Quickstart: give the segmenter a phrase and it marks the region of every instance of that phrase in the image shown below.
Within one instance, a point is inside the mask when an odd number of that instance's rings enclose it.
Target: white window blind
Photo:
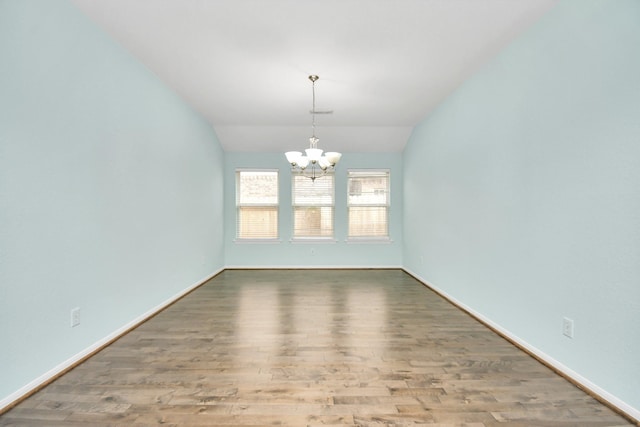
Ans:
[[[293,215],[294,228],[293,233],[293,238],[331,238],[334,234],[334,175],[330,173],[317,178],[313,181],[310,179],[299,174],[292,174],[292,193]]]
[[[348,170],[348,237],[362,237],[385,238],[389,236],[388,227],[388,218],[390,202],[390,174],[388,170]]]
[[[237,235],[238,239],[274,239],[278,237],[278,170],[236,170]]]

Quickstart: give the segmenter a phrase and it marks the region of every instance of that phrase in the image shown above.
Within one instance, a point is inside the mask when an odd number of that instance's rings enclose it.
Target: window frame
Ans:
[[[391,242],[390,224],[391,206],[391,170],[387,168],[369,168],[355,169],[347,169],[347,198],[346,202],[347,208],[347,242],[352,243],[365,243],[369,242],[374,243],[387,243]],[[386,195],[384,203],[353,203],[351,200],[351,193],[352,179],[356,178],[356,174],[365,177],[369,174],[371,176],[380,175],[384,175],[386,179]],[[356,207],[363,208],[369,207],[385,209],[385,221],[386,235],[351,235],[352,231],[352,222],[351,218],[352,208]]]
[[[320,179],[331,178],[331,203],[305,204],[296,202],[296,177],[299,177],[310,182],[315,182],[301,172],[291,172],[291,243],[335,243],[335,214],[335,203],[336,177],[334,171],[323,174],[315,179]],[[307,207],[330,208],[331,216],[331,235],[324,236],[320,235],[296,235],[296,207]]]
[[[236,211],[235,215],[236,219],[235,236],[234,241],[238,243],[280,243],[280,170],[275,168],[236,168],[235,173],[235,183]],[[269,173],[275,173],[276,179],[276,203],[241,203],[241,181],[240,177],[243,172],[251,172],[258,173],[262,172]],[[242,207],[261,207],[275,209],[276,218],[275,223],[275,237],[257,237],[259,236],[243,237],[240,236],[240,214]]]

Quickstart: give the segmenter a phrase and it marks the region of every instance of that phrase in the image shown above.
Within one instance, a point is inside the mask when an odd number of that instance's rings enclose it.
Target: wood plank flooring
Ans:
[[[233,270],[224,272],[1,416],[0,426],[140,426],[153,425],[178,426],[420,426],[628,426],[632,424],[457,309],[401,270]]]

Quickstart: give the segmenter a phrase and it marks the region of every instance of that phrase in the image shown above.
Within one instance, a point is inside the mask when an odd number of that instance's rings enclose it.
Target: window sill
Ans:
[[[234,243],[239,244],[279,244],[282,242],[281,240],[276,238],[274,239],[268,238],[270,239],[246,239],[236,238],[238,239],[234,239]]]
[[[290,240],[290,243],[295,244],[334,244],[338,242],[338,241],[333,238],[296,238]]]
[[[352,237],[345,240],[346,244],[389,244],[394,243],[392,239],[388,237]]]

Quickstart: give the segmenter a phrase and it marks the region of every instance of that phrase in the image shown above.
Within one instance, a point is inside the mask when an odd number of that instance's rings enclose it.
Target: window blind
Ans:
[[[299,174],[292,174],[292,194],[293,216],[293,238],[328,238],[333,237],[334,231],[334,174],[327,174],[313,180]]]
[[[278,170],[236,170],[236,196],[237,218],[236,236],[240,239],[272,239],[278,237]]]
[[[390,202],[390,174],[388,170],[348,170],[348,237],[388,237],[388,218]]]

